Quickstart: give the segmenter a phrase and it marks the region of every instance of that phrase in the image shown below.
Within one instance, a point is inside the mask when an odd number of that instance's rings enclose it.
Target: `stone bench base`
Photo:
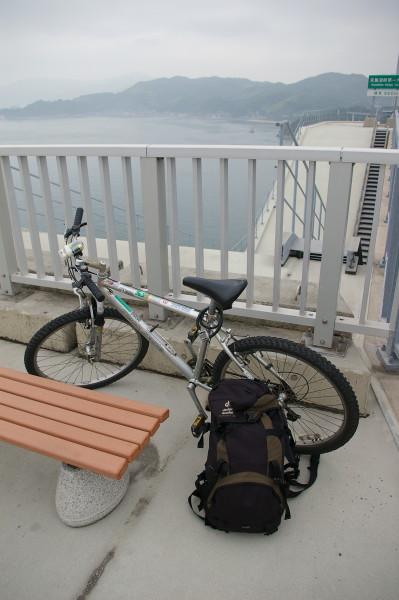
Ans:
[[[121,501],[127,492],[129,481],[129,475],[127,471],[120,480],[116,480],[62,463],[60,470],[56,491],[56,510],[61,520],[70,527],[81,527],[95,522],[101,519],[111,512]]]

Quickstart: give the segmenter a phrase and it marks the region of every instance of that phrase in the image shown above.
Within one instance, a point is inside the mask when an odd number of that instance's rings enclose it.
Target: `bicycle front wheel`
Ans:
[[[41,328],[32,338],[28,344],[25,353],[25,366],[28,373],[39,376],[92,389],[104,386],[118,380],[138,366],[143,359],[148,349],[148,341],[139,333],[115,309],[106,307],[104,311],[105,322],[102,330],[101,349],[100,355],[95,358],[89,348],[92,343],[94,327],[89,308],[79,309],[58,317]]]
[[[245,338],[230,345],[229,349],[244,362],[245,366],[256,378],[276,385],[286,393],[287,420],[295,440],[297,451],[306,454],[318,454],[332,451],[344,445],[355,433],[359,420],[359,410],[355,395],[349,383],[339,370],[320,354],[304,346],[288,340],[261,336]],[[214,386],[223,378],[243,378],[242,372],[224,351],[218,355],[214,365],[213,376]],[[273,371],[283,379],[283,384]]]

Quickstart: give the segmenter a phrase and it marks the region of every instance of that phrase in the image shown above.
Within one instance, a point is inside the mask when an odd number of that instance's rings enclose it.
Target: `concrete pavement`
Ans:
[[[186,499],[204,462],[205,450],[198,450],[188,430],[195,412],[181,380],[141,371],[133,373],[104,391],[171,407],[171,417],[154,437],[153,442],[132,466],[132,480],[128,493],[119,507],[102,521],[83,529],[69,529],[58,520],[54,506],[54,495],[59,465],[55,461],[2,443],[0,458],[0,490],[2,502],[0,534],[0,600],[40,600],[44,597],[59,600],[127,600],[133,598],[144,600],[201,600],[205,596],[235,599],[335,600],[338,596],[350,600],[397,600],[399,583],[399,504],[398,451],[377,404],[372,401],[370,417],[361,420],[357,434],[345,447],[321,459],[319,478],[313,488],[291,502],[292,519],[282,523],[279,532],[270,537],[222,533],[205,527],[190,512]],[[1,365],[21,369],[24,346],[0,340]]]

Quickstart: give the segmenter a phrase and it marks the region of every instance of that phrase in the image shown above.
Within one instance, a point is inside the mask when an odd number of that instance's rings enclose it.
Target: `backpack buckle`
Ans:
[[[248,410],[246,411],[247,415],[247,422],[250,423],[255,423],[259,421],[259,412],[256,410]]]

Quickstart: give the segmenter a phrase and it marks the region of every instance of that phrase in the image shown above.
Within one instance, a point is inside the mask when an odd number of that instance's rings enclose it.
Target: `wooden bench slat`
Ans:
[[[131,443],[100,434],[88,431],[75,426],[68,425],[46,418],[28,413],[2,405],[0,405],[0,419],[66,440],[122,457],[126,459],[130,462],[138,453],[140,448],[137,444]]]
[[[0,377],[2,377],[57,392],[99,403],[156,418],[162,422],[168,418],[170,412],[167,408],[151,405],[128,399],[114,396],[108,393],[104,393],[77,387],[71,387],[71,384],[67,384],[40,377],[33,376],[25,373],[15,371],[5,368],[0,368]]]
[[[2,405],[24,411],[27,413],[44,417],[63,423],[79,427],[85,430],[103,434],[117,439],[135,443],[142,448],[149,441],[150,437],[149,433],[141,430],[114,423],[97,418],[84,415],[68,410],[12,394],[2,391],[0,394],[0,405]]]
[[[0,377],[0,390],[24,397],[33,399],[40,402],[56,406],[86,415],[97,417],[112,422],[148,431],[152,436],[159,427],[159,419],[102,404],[57,392],[30,385],[29,383],[25,383]],[[1,391],[0,392],[0,403],[1,401]]]
[[[68,441],[61,439],[2,420],[0,420],[0,439],[23,448],[31,450],[87,470],[116,479],[120,479],[129,464],[126,459]]]

